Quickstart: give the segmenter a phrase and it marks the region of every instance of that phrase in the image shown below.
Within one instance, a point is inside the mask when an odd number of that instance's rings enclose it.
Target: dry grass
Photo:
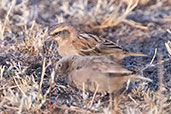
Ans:
[[[89,0],[81,0],[71,3],[71,1],[65,0],[60,3],[63,5],[59,6],[58,7],[58,2],[54,2],[59,9],[60,10],[66,13],[63,14],[66,15],[70,18],[66,18],[62,15],[60,16],[56,16],[58,23],[61,22],[69,21],[69,22],[79,26],[85,25],[89,27],[86,29],[85,30],[89,31],[90,27],[93,29],[102,29],[115,26],[123,22],[127,23],[132,26],[142,29],[146,29],[148,28],[144,26],[139,23],[132,21],[127,20],[126,18],[131,11],[140,3],[144,1],[144,5],[146,2],[143,0],[129,0],[129,3],[128,1],[116,0],[109,0],[111,1],[105,0],[106,1],[100,0],[93,1]]]
[[[88,25],[93,28],[103,29],[114,26],[118,26],[122,23],[126,23],[131,26],[145,30],[148,28],[139,23],[125,19],[139,4],[146,4],[149,0],[129,0],[129,2],[113,0],[104,0],[106,1],[99,0],[95,1],[87,0],[81,0],[73,2],[72,0],[65,0],[61,1],[57,0],[51,2],[51,7],[47,6],[50,4],[45,1],[39,3],[31,4],[29,0],[20,1],[16,0],[0,0],[0,40],[0,60],[2,60],[0,66],[0,113],[67,113],[106,113],[104,114],[118,113],[113,111],[109,110],[108,102],[108,96],[102,97],[101,94],[93,94],[86,92],[83,93],[71,87],[66,86],[63,81],[56,81],[57,78],[54,79],[55,74],[53,68],[54,60],[55,56],[45,56],[52,52],[55,55],[54,49],[49,51],[52,47],[46,52],[45,48],[49,48],[48,45],[44,45],[47,33],[47,25],[64,21],[68,21],[79,25],[86,26]],[[156,57],[155,55],[149,65],[142,70],[143,74],[147,68],[158,67],[159,74],[160,89],[157,91],[150,90],[147,86],[149,84],[143,83],[128,93],[126,91],[120,98],[120,102],[117,108],[120,113],[133,114],[142,114],[146,113],[151,114],[170,114],[171,110],[170,109],[171,105],[170,100],[171,90],[163,84],[163,78],[165,71],[163,64],[169,62],[169,60],[165,61],[152,64]],[[168,55],[168,60],[171,56],[171,44],[168,40],[165,44]],[[49,14],[45,11],[47,7],[52,9]],[[55,19],[51,18],[51,15],[55,15]],[[170,34],[170,29],[166,30]],[[161,3],[163,1],[157,1]]]
[[[166,43],[165,44],[166,48],[170,56],[171,54],[171,42],[169,41]]]

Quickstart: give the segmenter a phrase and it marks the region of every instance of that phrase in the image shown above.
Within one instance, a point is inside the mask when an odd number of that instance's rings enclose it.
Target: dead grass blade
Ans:
[[[6,25],[9,19],[9,15],[11,12],[14,6],[15,6],[16,0],[12,0],[11,5],[9,9],[5,18],[4,24],[0,27],[2,27],[2,30],[0,32],[1,40],[4,40],[4,34],[3,36],[6,26]],[[1,23],[2,25],[2,22]]]
[[[167,41],[169,42],[165,43],[166,48],[170,56],[171,56],[171,41]]]

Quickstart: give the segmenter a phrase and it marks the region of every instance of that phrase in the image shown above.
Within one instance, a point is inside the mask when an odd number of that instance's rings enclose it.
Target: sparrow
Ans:
[[[92,92],[109,93],[117,92],[118,93],[122,88],[124,83],[128,81],[129,79],[135,81],[133,80],[141,79],[149,81],[151,81],[151,80],[140,76],[135,74],[133,74],[133,72],[122,67],[121,65],[114,61],[104,56],[85,56],[73,55],[71,56],[66,56],[59,60],[56,65],[56,69],[58,76],[66,76],[66,81],[67,81],[69,85],[81,90],[83,89],[83,84],[85,85],[85,89],[88,91]],[[96,90],[97,88],[97,92]]]
[[[132,53],[131,53],[124,49],[120,47],[120,46],[113,42],[104,38],[101,38],[91,34],[75,29],[73,25],[66,23],[59,23],[61,24],[54,25],[49,28],[47,41],[53,41],[57,42],[58,46],[57,51],[58,49],[58,52],[62,57],[67,56],[75,55],[88,56],[106,56],[112,59],[119,61],[126,57],[131,56],[148,56],[144,54]]]

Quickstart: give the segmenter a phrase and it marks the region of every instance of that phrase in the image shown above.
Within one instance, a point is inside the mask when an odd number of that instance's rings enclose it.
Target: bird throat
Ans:
[[[61,42],[58,48],[58,51],[61,56],[64,57],[65,56],[78,55],[77,53],[78,53],[74,46],[73,47],[72,43],[69,42],[65,43],[63,42],[62,44]],[[67,45],[69,46],[66,46]]]

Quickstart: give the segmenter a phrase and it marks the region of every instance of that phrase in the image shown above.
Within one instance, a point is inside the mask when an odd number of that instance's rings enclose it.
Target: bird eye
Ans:
[[[55,33],[51,35],[53,36],[58,36],[59,34],[59,32],[55,32]]]
[[[62,66],[62,64],[60,62],[57,67],[58,67],[59,70]]]

